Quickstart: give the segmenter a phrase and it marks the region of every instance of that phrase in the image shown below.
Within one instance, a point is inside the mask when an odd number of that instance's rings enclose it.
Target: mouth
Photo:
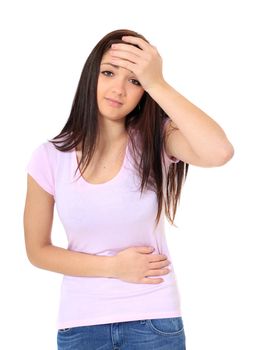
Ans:
[[[105,98],[108,102],[109,104],[116,107],[117,106],[122,106],[122,102],[109,98]]]

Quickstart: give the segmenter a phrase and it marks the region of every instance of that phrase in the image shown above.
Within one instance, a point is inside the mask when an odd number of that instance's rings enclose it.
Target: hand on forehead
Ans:
[[[116,69],[123,69],[129,72],[134,74],[133,71],[130,70],[126,68],[113,63],[112,64],[112,59],[113,57],[110,53],[111,49],[109,49],[103,56],[101,63],[101,65],[105,65],[106,67],[106,65],[112,67]]]

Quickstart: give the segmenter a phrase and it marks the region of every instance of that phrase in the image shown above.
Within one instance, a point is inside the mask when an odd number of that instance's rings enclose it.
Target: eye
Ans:
[[[141,85],[139,81],[135,79],[131,79],[131,80],[134,85],[141,86]]]
[[[107,70],[100,72],[104,75],[109,77],[112,76],[113,72]]]

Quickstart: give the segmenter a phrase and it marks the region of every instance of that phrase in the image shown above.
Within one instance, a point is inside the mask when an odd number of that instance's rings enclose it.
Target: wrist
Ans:
[[[161,93],[161,91],[163,91],[169,88],[169,84],[164,80],[161,80],[157,81],[151,86],[146,89],[146,92],[152,97],[156,95],[157,94]]]
[[[116,255],[114,256],[107,256],[107,261],[106,265],[107,269],[106,272],[107,276],[105,277],[112,278],[117,278],[117,260]]]

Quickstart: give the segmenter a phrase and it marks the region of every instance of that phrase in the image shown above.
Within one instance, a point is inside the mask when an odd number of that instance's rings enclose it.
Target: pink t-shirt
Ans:
[[[67,235],[69,250],[104,256],[114,256],[120,251],[133,246],[151,246],[155,248],[153,254],[165,254],[171,262],[169,266],[171,273],[161,276],[165,281],[156,285],[130,283],[113,278],[95,277],[80,277],[64,275],[61,287],[59,310],[57,320],[57,328],[68,328],[77,326],[92,325],[145,319],[175,317],[181,316],[180,301],[176,278],[166,240],[164,229],[164,207],[157,227],[155,229],[155,221],[157,210],[157,200],[156,195],[152,190],[144,191],[141,197],[138,188],[140,181],[133,166],[129,144],[127,146],[125,156],[122,167],[115,177],[102,184],[91,184],[83,178],[74,177],[77,161],[75,150],[64,152],[59,151],[48,141],[39,145],[33,152],[26,169],[42,188],[54,197],[57,212]],[[165,166],[162,170],[167,171],[170,163],[179,160],[169,158],[164,151],[165,157]]]

